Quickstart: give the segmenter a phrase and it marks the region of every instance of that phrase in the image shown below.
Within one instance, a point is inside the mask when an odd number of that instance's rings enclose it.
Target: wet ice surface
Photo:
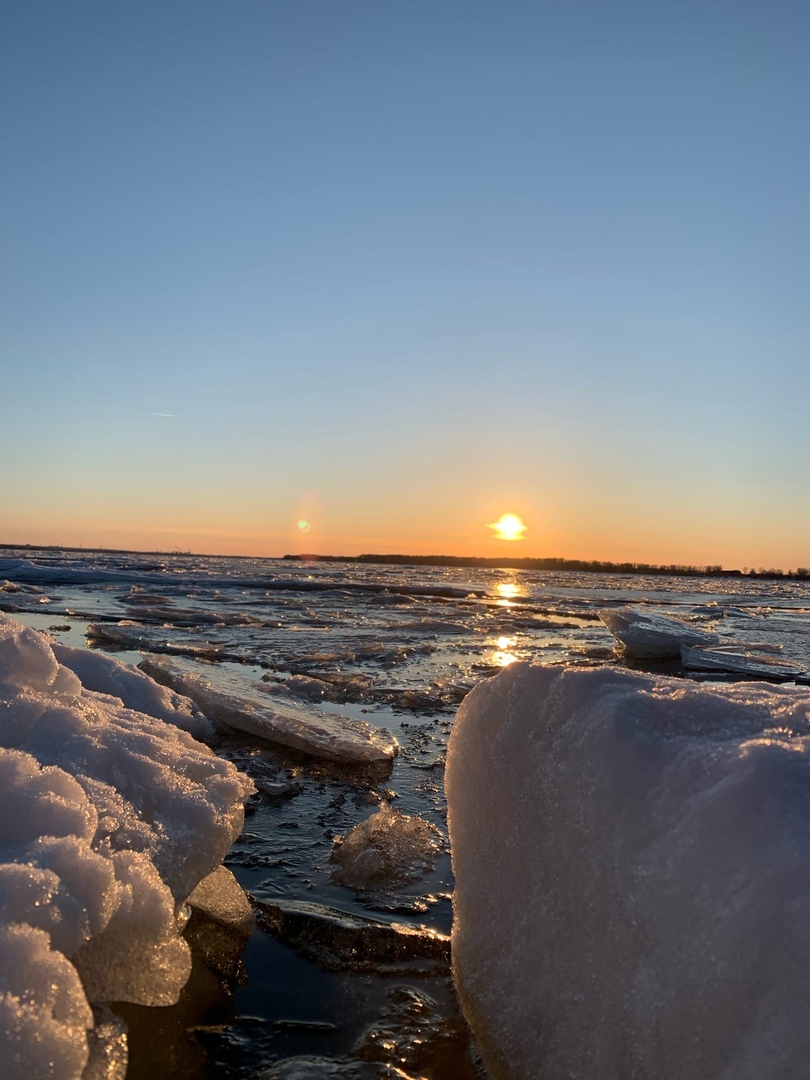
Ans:
[[[701,631],[744,642],[783,647],[779,658],[808,669],[810,589],[806,584],[327,564],[166,556],[90,555],[25,552],[0,564],[0,607],[70,647],[94,646],[92,656],[137,665],[150,653],[233,698],[295,708],[304,718],[322,710],[373,725],[399,742],[399,754],[391,761],[339,765],[235,731],[216,733],[215,751],[249,775],[258,791],[249,801],[244,829],[226,863],[258,902],[291,912],[298,903],[380,924],[401,923],[449,934],[453,885],[447,844],[444,763],[455,710],[471,688],[520,659],[548,665],[665,665],[687,677],[678,660],[634,661],[617,655],[614,639],[598,617],[598,609],[633,607],[682,620]],[[244,959],[245,982],[232,993],[197,977],[179,1005],[139,1020],[134,1006],[127,1012],[133,1056],[132,1078],[157,1076],[171,1059],[180,1075],[238,1077],[252,1074],[382,1076],[394,1069],[439,1080],[474,1076],[470,1048],[447,974],[330,967],[327,956],[344,934],[336,932],[320,954],[268,929],[267,920],[251,933]],[[354,835],[362,876],[344,876],[334,857]],[[386,818],[407,823],[399,841],[373,826]]]

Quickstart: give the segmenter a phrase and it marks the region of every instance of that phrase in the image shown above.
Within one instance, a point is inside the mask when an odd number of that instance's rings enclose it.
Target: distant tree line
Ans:
[[[470,567],[619,574],[716,577],[745,577],[768,579],[810,580],[810,568],[800,567],[796,570],[783,571],[775,568],[725,569],[717,563],[701,566],[682,564],[650,564],[638,562],[618,562],[557,558],[524,558],[470,557],[439,555],[365,554],[357,556],[326,556],[308,554],[304,555],[284,555],[285,560],[300,561],[350,562],[389,565],[404,565],[448,567]]]

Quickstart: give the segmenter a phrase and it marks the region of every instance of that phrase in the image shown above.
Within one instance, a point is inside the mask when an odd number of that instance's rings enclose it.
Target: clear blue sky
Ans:
[[[280,554],[288,550],[497,552],[505,549],[485,526],[505,510],[520,514],[530,528],[508,553],[776,566],[810,565],[809,165],[810,7],[803,3],[385,0],[140,0],[136,3],[28,1],[5,4],[0,15],[2,273],[0,539]]]

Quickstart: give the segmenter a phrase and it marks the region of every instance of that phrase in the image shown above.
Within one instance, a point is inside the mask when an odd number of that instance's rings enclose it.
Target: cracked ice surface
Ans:
[[[805,1076],[810,1055],[810,1031],[804,1013],[810,986],[810,690],[798,687],[773,688],[754,683],[709,686],[613,669],[560,669],[516,664],[478,687],[461,704],[451,738],[446,778],[455,884],[453,941],[454,976],[464,1008],[493,1077],[525,1080],[541,1075],[593,1077],[610,1080],[640,1075],[665,1080],[757,1080]]]
[[[153,1005],[175,1002],[191,968],[188,948],[182,937],[181,904],[199,881],[217,867],[243,826],[243,802],[253,788],[248,780],[182,729],[126,707],[121,697],[87,690],[73,671],[60,664],[44,637],[0,616],[0,1015],[0,1073],[5,1079],[38,1076],[80,1078],[88,1058],[88,1032],[94,1024],[88,1002],[124,1000]]]

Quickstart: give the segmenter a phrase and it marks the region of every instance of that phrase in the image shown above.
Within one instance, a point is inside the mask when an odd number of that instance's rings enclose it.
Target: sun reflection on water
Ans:
[[[512,600],[522,594],[522,590],[520,586],[513,581],[497,583],[496,592],[499,598],[496,602],[497,606],[509,608],[513,606]]]
[[[501,636],[496,639],[497,650],[493,653],[492,664],[502,667],[508,666],[518,660],[517,655],[511,651],[515,646],[518,639],[514,636]]]

